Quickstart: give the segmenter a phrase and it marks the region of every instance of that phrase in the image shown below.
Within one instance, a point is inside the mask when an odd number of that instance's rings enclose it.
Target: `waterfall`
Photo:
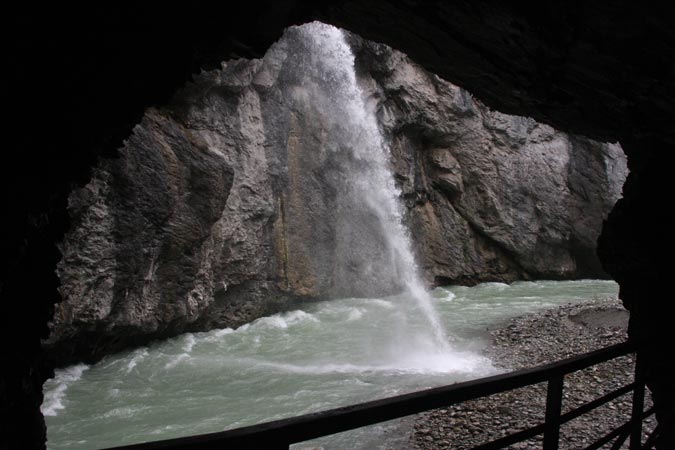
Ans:
[[[403,208],[391,168],[389,148],[379,128],[375,111],[368,107],[355,73],[355,57],[341,29],[317,22],[295,28],[302,46],[300,58],[295,70],[298,74],[296,81],[302,88],[333,143],[331,150],[339,155],[339,176],[338,203],[340,222],[336,228],[338,233],[347,236],[341,258],[368,262],[359,264],[359,276],[376,284],[385,279],[403,291],[398,306],[401,312],[401,321],[391,325],[397,327],[401,336],[399,344],[412,346],[419,350],[421,345],[427,348],[422,351],[444,352],[448,350],[448,340],[443,326],[419,275],[407,230],[403,221]],[[424,331],[413,331],[406,318],[411,314],[421,314],[428,323]]]

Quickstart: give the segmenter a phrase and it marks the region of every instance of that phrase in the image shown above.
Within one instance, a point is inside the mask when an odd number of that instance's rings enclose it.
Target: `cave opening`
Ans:
[[[501,114],[484,106],[467,92],[426,71],[400,52],[326,25],[315,23],[289,29],[261,60],[229,60],[216,70],[203,72],[164,106],[148,109],[116,158],[100,160],[87,184],[70,194],[68,210],[72,224],[61,246],[63,258],[58,267],[64,301],[57,306],[46,351],[56,366],[72,363],[47,384],[43,414],[47,416],[49,444],[70,449],[109,446],[208,432],[264,421],[426,387],[493,373],[497,369],[476,351],[485,345],[484,328],[521,313],[565,302],[616,296],[616,285],[603,281],[504,283],[527,280],[606,278],[594,251],[601,224],[619,196],[627,170],[621,147],[563,133],[528,118]],[[388,317],[397,301],[381,295],[399,293],[415,253],[421,277],[438,287],[431,296],[451,334],[452,350],[434,346],[422,351],[435,337],[422,331],[436,326],[431,318],[404,332],[424,308],[392,311],[407,318]],[[344,436],[343,447],[371,446],[373,436]],[[293,300],[342,299],[296,309]],[[261,412],[248,406],[262,384],[272,386],[252,404],[263,404]],[[372,161],[367,154],[386,148],[385,162]],[[337,344],[308,350],[307,339]],[[409,239],[395,230],[398,222],[412,230]],[[387,427],[401,440],[401,425]],[[377,172],[374,165],[383,163],[391,174]],[[293,358],[300,347],[312,357]],[[399,197],[402,205],[378,208]],[[339,332],[339,321],[356,325]],[[293,403],[294,392],[310,393]],[[402,245],[412,247],[390,260]],[[331,332],[311,329],[317,323]],[[377,192],[391,182],[390,192]],[[377,327],[385,332],[362,333]],[[337,399],[317,402],[317,396]],[[370,129],[361,124],[373,119]]]
[[[185,18],[199,18],[200,26],[216,17],[221,21],[205,29],[219,30],[223,18],[235,22],[228,34],[209,33],[210,45],[204,45],[204,33],[185,33],[178,40],[163,29],[158,33],[119,34],[113,45],[99,45],[107,27],[82,33],[89,39],[65,40],[56,32],[47,43],[38,32],[23,34],[24,39],[10,41],[10,58],[17,71],[10,72],[12,84],[19,87],[9,96],[17,118],[31,117],[31,106],[43,101],[65,114],[54,114],[41,133],[35,133],[27,121],[12,121],[10,142],[20,160],[3,165],[3,198],[8,212],[3,237],[2,295],[8,309],[3,316],[3,394],[3,443],[12,448],[43,448],[44,426],[38,408],[41,401],[40,385],[50,370],[43,365],[38,343],[57,295],[53,268],[59,256],[53,245],[66,229],[65,202],[73,183],[84,183],[97,151],[113,152],[146,105],[161,103],[183,82],[188,73],[215,53],[253,55],[270,45],[269,37],[302,16],[321,17],[374,40],[386,42],[409,53],[418,62],[447,79],[458,81],[496,109],[533,116],[566,129],[605,140],[619,140],[628,155],[631,172],[623,198],[611,213],[600,240],[603,266],[621,285],[621,297],[631,311],[631,335],[641,346],[647,360],[651,386],[660,399],[658,419],[667,425],[672,419],[672,361],[665,356],[669,339],[666,309],[668,294],[664,289],[669,279],[668,258],[672,220],[661,203],[670,191],[668,171],[672,157],[670,132],[672,79],[664,75],[671,67],[672,15],[654,6],[645,8],[625,3],[619,6],[602,2],[577,8],[573,15],[565,5],[554,3],[527,12],[506,3],[496,7],[479,2],[460,6],[449,15],[446,8],[393,2],[386,7],[375,1],[373,5],[333,5],[327,9],[308,7],[269,8],[275,20],[261,21],[259,11],[249,14],[231,12],[209,19],[195,10],[177,12],[167,7],[161,18],[185,31]],[[43,85],[43,66],[53,67],[52,80],[65,89],[36,90],[31,88]],[[110,70],[97,72],[84,68],[94,57]],[[111,15],[106,24],[130,23],[127,15]],[[160,42],[163,36],[177,44],[169,53]],[[179,64],[168,67],[159,63],[163,55]],[[141,87],[127,103],[129,85]],[[93,94],[102,84],[107,86],[105,96]],[[63,153],[47,152],[56,141]],[[88,84],[70,74],[90,76]],[[156,50],[154,58],[145,58],[147,49]],[[252,39],[249,30],[266,32]],[[151,17],[150,11],[140,10],[139,17]],[[19,323],[20,333],[9,334]],[[33,31],[30,20],[21,23]]]

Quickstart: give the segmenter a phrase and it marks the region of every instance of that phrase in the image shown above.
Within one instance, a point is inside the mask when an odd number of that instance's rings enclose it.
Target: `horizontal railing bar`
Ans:
[[[630,428],[633,422],[629,421],[622,425],[599,439],[583,450],[596,450],[608,443],[614,438],[618,436],[625,431],[630,432]]]
[[[587,403],[564,414],[560,418],[560,423],[562,424],[570,421],[600,406],[628,393],[634,389],[635,383],[631,383],[613,391],[607,394],[602,397]],[[540,424],[517,432],[475,447],[471,450],[488,450],[504,448],[505,446],[520,442],[543,433],[546,424]]]
[[[543,423],[537,425],[472,448],[472,450],[493,450],[504,448],[505,446],[526,440],[543,433],[545,426]],[[628,422],[602,438],[602,442],[598,441],[592,445],[599,443],[599,447],[590,447],[585,450],[591,450],[602,446],[618,435],[623,431],[627,433],[623,440],[624,442],[628,435],[631,422]],[[598,400],[602,400],[611,396],[615,398],[628,392],[634,388],[632,383],[610,393]],[[581,409],[591,405],[596,402],[590,402],[585,405],[573,411],[571,411],[561,417],[561,423],[569,421],[577,417],[582,414],[576,414],[572,416],[571,412],[575,413]],[[642,420],[653,414],[653,407],[643,413]],[[593,409],[598,406],[594,406],[587,409],[584,413]],[[610,399],[603,402],[612,401]]]
[[[626,442],[631,433],[631,428],[624,430],[617,438],[614,442],[610,450],[619,450],[622,445]]]
[[[529,439],[543,433],[545,429],[545,424],[543,423],[537,425],[500,438],[478,446],[471,449],[474,450],[492,450],[501,449],[509,445]]]
[[[606,444],[626,430],[630,431],[630,427],[633,425],[632,420],[630,420],[596,441],[589,446],[583,450],[596,450]],[[641,416],[640,415],[640,420],[643,420],[648,417],[654,413],[654,409],[653,407],[648,410],[643,412]]]
[[[343,407],[221,432],[115,447],[116,450],[149,450],[158,449],[185,450],[213,448],[220,444],[229,448],[258,446],[257,448],[288,443],[300,442],[418,413],[523,387],[545,381],[554,376],[571,373],[632,352],[635,348],[629,341],[584,354],[533,368],[411,393],[393,397]]]
[[[568,422],[596,408],[632,391],[635,387],[635,383],[630,383],[597,399],[596,399],[570,411],[562,415],[560,421],[564,423]]]

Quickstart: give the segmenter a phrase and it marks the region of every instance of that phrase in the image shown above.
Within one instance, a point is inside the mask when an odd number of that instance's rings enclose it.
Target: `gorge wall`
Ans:
[[[106,353],[155,338],[220,326],[235,326],[283,307],[287,299],[382,294],[397,288],[392,274],[373,272],[367,283],[361,275],[371,269],[356,248],[379,246],[363,212],[341,203],[336,192],[345,188],[344,170],[352,163],[338,158],[340,145],[358,145],[358,141],[339,144],[332,139],[337,131],[322,122],[322,111],[307,100],[315,89],[323,89],[321,80],[307,80],[304,69],[313,64],[298,28],[293,28],[259,60],[236,60],[223,64],[222,69],[202,73],[165,107],[149,109],[116,159],[100,160],[88,185],[71,193],[69,211],[73,225],[62,245],[63,259],[58,267],[64,301],[58,304],[47,349],[57,363],[97,358]],[[594,252],[603,220],[619,196],[627,171],[621,147],[558,132],[527,118],[506,115],[489,110],[463,90],[423,70],[398,51],[350,36],[360,82],[391,146],[393,169],[406,206],[405,220],[410,228],[422,275],[437,283],[469,283],[536,278],[604,277]]]

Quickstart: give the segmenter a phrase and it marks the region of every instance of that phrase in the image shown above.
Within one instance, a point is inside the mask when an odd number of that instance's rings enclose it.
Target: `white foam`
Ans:
[[[202,339],[206,342],[220,342],[224,336],[226,336],[235,333],[235,330],[231,328],[225,328],[223,329],[215,330],[204,334],[206,335]]]
[[[225,335],[231,334],[235,331],[231,328],[224,328],[226,329],[221,329],[214,332],[214,336],[219,337],[221,337]]]
[[[483,287],[487,287],[494,288],[500,291],[504,290],[510,287],[508,284],[499,282],[488,282],[482,284]]]
[[[438,299],[445,302],[449,302],[455,299],[456,297],[456,296],[453,292],[447,291],[445,291],[446,295],[443,296]]]
[[[254,322],[254,326],[259,327],[263,327],[280,328],[284,329],[288,328],[288,322],[284,318],[279,315],[274,315],[272,316],[266,317],[259,319]]]
[[[84,364],[78,364],[61,370],[57,370],[53,379],[46,381],[44,389],[44,400],[41,409],[43,416],[57,416],[59,410],[65,409],[64,401],[66,392],[69,386],[80,379],[83,373],[91,367]]]
[[[381,299],[369,299],[367,300],[368,304],[371,304],[375,305],[389,309],[394,308],[395,305],[390,301],[385,300]]]
[[[141,349],[137,350],[133,353],[133,357],[128,361],[126,369],[126,373],[129,374],[137,365],[141,361],[148,356],[148,351],[145,347]]]
[[[164,368],[167,369],[171,369],[178,365],[181,362],[185,360],[190,358],[190,355],[187,353],[182,353],[174,357],[166,364]]]
[[[361,365],[346,363],[330,363],[308,364],[297,364],[263,361],[254,361],[255,366],[267,368],[279,371],[297,374],[314,375],[341,373],[345,374],[354,373],[376,372],[377,371],[387,370],[385,366],[369,365]]]
[[[101,417],[105,419],[116,418],[131,418],[135,416],[137,412],[141,410],[140,408],[128,407],[117,407],[104,413]]]
[[[166,433],[167,431],[171,431],[181,428],[177,425],[167,425],[155,429],[149,432],[150,435],[162,435]]]
[[[317,323],[320,321],[314,315],[301,310],[295,310],[289,312],[277,314],[271,316],[260,318],[253,323],[253,326],[258,327],[268,327],[286,329],[290,326],[305,322],[312,322]]]
[[[196,340],[193,334],[191,333],[187,333],[184,337],[184,342],[185,340],[183,347],[184,352],[189,354],[192,350],[196,342]]]
[[[347,321],[355,321],[361,318],[362,318],[364,313],[362,309],[353,307],[349,310],[347,318]]]
[[[319,361],[303,363],[288,363],[258,360],[253,358],[238,358],[237,362],[249,366],[296,374],[311,375],[340,374],[384,373],[395,374],[419,374],[434,375],[455,374],[470,375],[478,377],[496,373],[496,369],[492,365],[489,359],[469,351],[453,351],[445,353],[416,351],[408,354],[400,354],[379,364],[362,364],[345,362],[337,363]]]
[[[489,359],[472,352],[464,351],[452,351],[450,352],[441,354],[434,352],[425,353],[419,352],[401,356],[397,363],[395,368],[406,373],[425,374],[466,374],[475,377],[485,376],[496,372]]]

